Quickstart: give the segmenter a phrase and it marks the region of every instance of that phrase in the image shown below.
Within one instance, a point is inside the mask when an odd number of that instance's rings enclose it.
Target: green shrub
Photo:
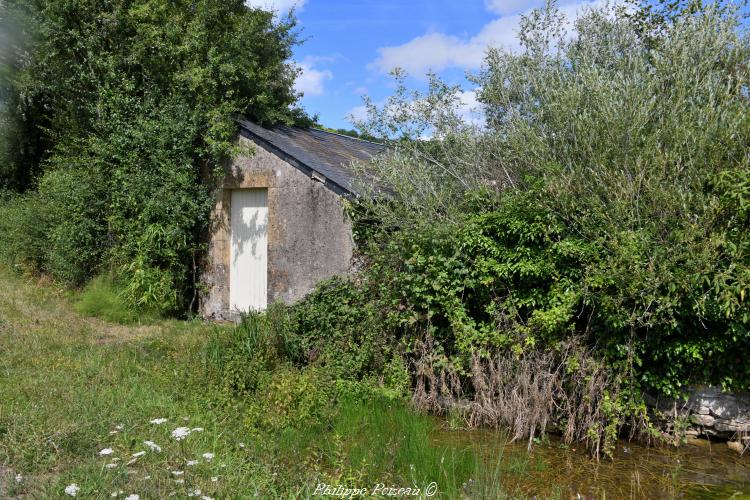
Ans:
[[[487,356],[499,349],[520,349],[537,344],[552,345],[575,330],[583,298],[581,286],[584,266],[595,252],[595,248],[570,234],[560,219],[537,204],[539,190],[530,190],[523,193],[507,193],[498,198],[488,193],[470,193],[465,203],[466,215],[460,227],[444,223],[434,222],[390,235],[387,243],[371,250],[372,266],[370,278],[384,295],[382,299],[388,306],[388,323],[403,331],[412,332],[410,348],[428,336],[434,340],[435,354],[446,356],[446,361],[465,369],[475,353]]]
[[[302,348],[309,361],[313,361],[323,365],[337,378],[355,380],[374,374],[381,374],[395,352],[394,339],[384,323],[380,304],[371,300],[370,291],[345,278],[334,278],[319,285],[314,292],[292,308],[291,313],[292,327],[299,337]]]
[[[268,372],[263,382],[248,401],[244,422],[251,432],[266,432],[277,433],[286,430],[318,425],[329,420],[335,408],[335,391],[330,376],[325,370],[318,368],[299,369],[287,365],[279,366],[272,372]]]
[[[2,205],[3,214],[0,231],[3,258],[14,264],[30,270],[46,273],[62,283],[74,286],[83,284],[97,273],[107,241],[106,223],[104,219],[105,207],[100,179],[94,174],[80,169],[71,168],[51,170],[40,179],[38,191],[19,195],[6,195]]]

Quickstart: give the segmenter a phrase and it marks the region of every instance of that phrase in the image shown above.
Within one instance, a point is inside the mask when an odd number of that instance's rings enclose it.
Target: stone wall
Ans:
[[[655,416],[665,422],[674,422],[679,419],[686,423],[688,434],[705,437],[738,441],[750,435],[750,393],[724,393],[719,387],[706,386],[694,388],[686,400],[678,400],[667,398],[656,398],[648,397],[647,402],[655,412]]]
[[[239,157],[228,166],[224,182],[217,195],[216,206],[212,213],[208,253],[203,273],[200,311],[205,319],[236,320],[237,312],[229,309],[229,276],[231,250],[230,217],[231,189],[267,188],[269,212],[268,245],[268,304],[278,301],[290,304],[304,297],[321,281],[337,275],[347,274],[351,267],[354,247],[351,225],[344,212],[343,199],[328,188],[272,153],[240,135],[240,145],[250,148],[253,152]]]

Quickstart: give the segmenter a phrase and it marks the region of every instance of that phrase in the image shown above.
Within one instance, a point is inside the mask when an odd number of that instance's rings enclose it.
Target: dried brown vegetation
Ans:
[[[536,438],[543,437],[550,429],[561,433],[566,443],[584,441],[594,456],[598,456],[609,448],[621,428],[614,409],[620,390],[620,379],[605,368],[604,363],[578,339],[572,339],[555,350],[529,350],[521,354],[510,351],[500,352],[488,358],[475,353],[471,361],[470,375],[462,377],[456,368],[435,363],[430,340],[423,343],[416,363],[417,382],[412,401],[417,408],[440,413],[459,411],[470,426],[502,427],[509,429],[513,440],[526,438],[530,448]]]

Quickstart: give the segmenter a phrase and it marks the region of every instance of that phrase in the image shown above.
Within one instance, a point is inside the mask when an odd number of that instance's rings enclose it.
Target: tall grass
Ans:
[[[505,496],[502,484],[506,472],[522,474],[528,471],[528,460],[512,460],[505,464],[503,454],[503,446],[493,447],[495,454],[488,458],[476,447],[440,440],[441,429],[440,422],[435,418],[415,412],[402,403],[383,399],[364,401],[351,398],[339,402],[335,416],[330,423],[297,429],[287,429],[278,435],[279,452],[284,456],[305,455],[317,457],[323,477],[328,477],[332,484],[373,487],[381,484],[424,489],[432,483],[436,483],[440,498],[471,497],[497,498]]]
[[[74,306],[76,311],[85,316],[95,317],[115,323],[129,325],[139,323],[151,323],[159,318],[159,313],[150,311],[142,312],[133,310],[126,302],[122,294],[122,290],[113,279],[107,276],[100,276],[91,281],[81,292]]]
[[[360,402],[351,400],[343,402],[332,430],[335,435],[346,437],[344,446],[349,464],[353,466],[366,462],[371,479],[390,477],[418,485],[425,485],[432,481],[437,481],[441,491],[457,491],[461,485],[469,480],[477,467],[477,456],[470,450],[439,446],[430,440],[437,430],[435,419],[418,414],[399,404],[386,401],[374,401]]]

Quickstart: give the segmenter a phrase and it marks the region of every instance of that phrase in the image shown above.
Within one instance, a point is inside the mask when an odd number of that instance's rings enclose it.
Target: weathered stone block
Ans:
[[[717,431],[727,433],[750,432],[750,424],[743,422],[735,420],[729,419],[721,419],[715,423],[714,427]]]
[[[715,418],[713,416],[704,414],[694,414],[691,418],[693,423],[700,426],[707,427],[713,426],[715,422]]]

